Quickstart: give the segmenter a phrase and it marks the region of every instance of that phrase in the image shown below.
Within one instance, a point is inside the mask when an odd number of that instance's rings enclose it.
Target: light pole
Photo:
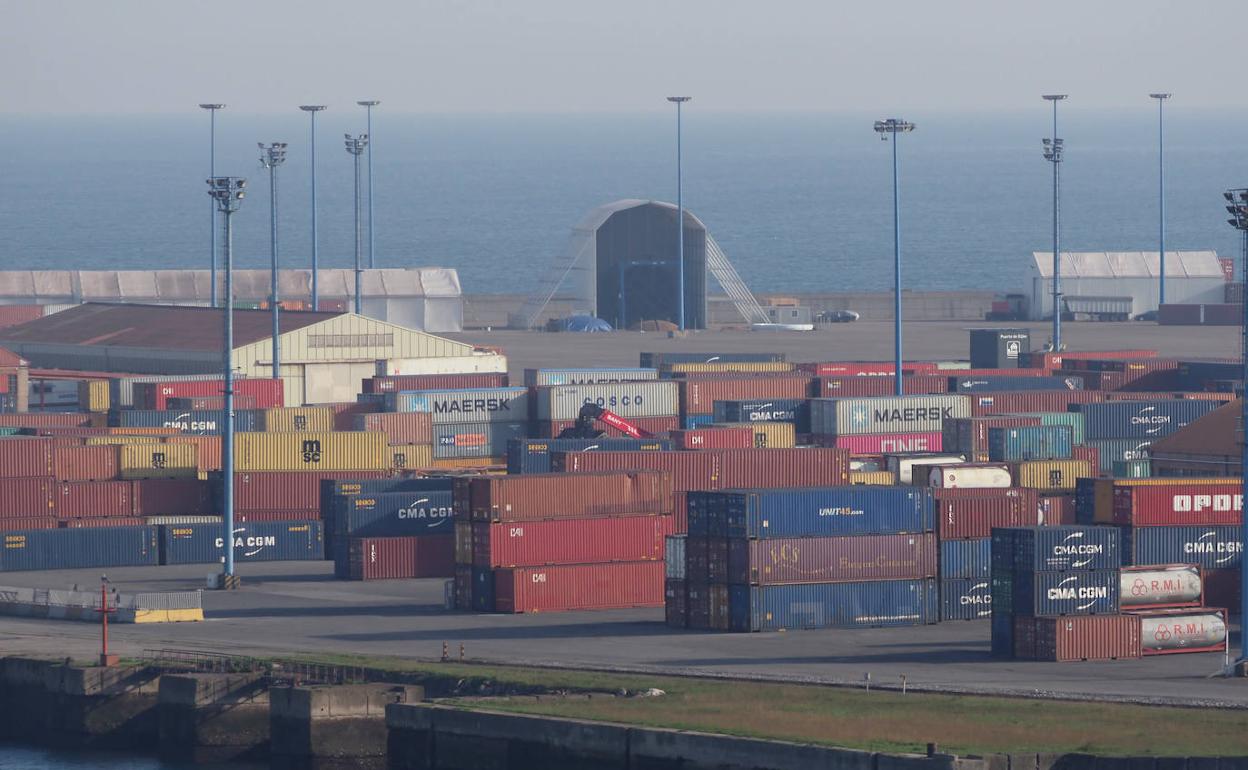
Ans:
[[[326,109],[326,105],[301,105],[298,109],[310,113],[311,125],[311,288],[312,310],[319,311],[318,235],[317,222],[316,176],[316,113]]]
[[[1224,191],[1227,212],[1231,214],[1228,223],[1241,232],[1242,250],[1240,280],[1242,284],[1248,274],[1248,189],[1241,188]],[[1241,393],[1240,403],[1241,473],[1244,486],[1241,490],[1241,494],[1248,492],[1248,392]],[[1248,386],[1248,302],[1241,301],[1241,380]],[[1242,565],[1241,570],[1241,613],[1248,612],[1248,565]],[[1248,634],[1241,633],[1241,647],[1240,662],[1248,661]],[[1241,542],[1248,542],[1248,516],[1241,516]],[[1240,617],[1248,617],[1247,613]]]
[[[277,167],[285,161],[287,143],[275,142],[268,145],[258,143],[262,152],[260,160],[262,166],[269,170],[270,192],[271,244],[271,291],[270,298],[272,321],[272,379],[280,379],[280,326],[278,253]]]
[[[1053,277],[1052,281],[1053,313],[1052,350],[1057,352],[1063,349],[1061,338],[1061,312],[1060,241],[1060,177],[1059,170],[1062,159],[1063,140],[1058,137],[1057,108],[1058,102],[1067,98],[1066,94],[1048,94],[1041,97],[1052,103],[1053,121],[1053,135],[1051,139],[1043,139],[1043,157],[1053,165]]]
[[[901,276],[901,262],[900,243],[897,135],[915,130],[915,124],[896,118],[874,122],[874,130],[881,135],[881,139],[887,141],[892,136],[892,160],[894,239],[894,316],[895,354],[894,358],[895,370],[894,376],[895,386],[895,395],[900,396],[904,394],[903,377]]]
[[[1159,306],[1166,303],[1166,269],[1165,234],[1164,139],[1164,104],[1166,99],[1170,98],[1171,93],[1151,93],[1150,98],[1156,99],[1158,104],[1159,167],[1159,254],[1160,258],[1159,271]]]
[[[360,184],[360,157],[368,144],[368,134],[354,136],[347,134],[345,138],[345,148],[353,156],[354,166],[354,212],[355,236],[354,285],[354,310],[355,314],[361,314],[361,215]]]
[[[210,201],[210,303],[212,307],[217,307],[217,256],[216,233],[216,205]],[[210,178],[215,178],[215,112],[226,107],[224,103],[203,103],[198,105],[202,109],[209,111],[210,115]]]
[[[685,298],[685,271],[684,248],[683,191],[682,156],[682,105],[692,99],[688,96],[667,96],[668,101],[676,104],[677,120],[677,184],[678,218],[677,226],[678,236],[678,299],[679,330],[684,331],[686,327]]]
[[[368,165],[368,230],[369,234],[368,255],[368,268],[375,269],[374,244],[374,221],[373,214],[374,210],[373,201],[374,196],[373,179],[373,149],[371,142],[373,134],[371,126],[371,118],[372,108],[380,104],[380,100],[357,100],[357,105],[365,107],[367,112],[366,136],[370,142],[367,149]]]
[[[223,267],[225,274],[225,288],[223,358],[224,400],[222,414],[222,463],[224,480],[223,497],[223,520],[224,565],[222,587],[229,588],[234,586],[234,408],[234,383],[232,359],[233,337],[232,272],[232,215],[238,210],[245,195],[246,179],[237,177],[214,177],[207,180],[210,195],[218,210],[224,214],[224,244]]]

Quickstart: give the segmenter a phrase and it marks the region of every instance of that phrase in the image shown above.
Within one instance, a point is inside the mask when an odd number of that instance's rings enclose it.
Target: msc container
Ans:
[[[530,419],[528,389],[521,387],[500,388],[428,390],[385,394],[385,411],[430,413],[433,424],[496,422],[523,422]]]
[[[665,537],[665,577],[669,580],[675,580],[684,581],[686,577],[686,545],[687,535],[673,534]]]
[[[222,444],[222,437],[218,435],[174,435],[161,439],[166,444],[188,444],[194,446],[198,471],[202,474],[222,470],[223,465]]]
[[[488,457],[500,457],[506,455],[508,442],[525,436],[527,423],[479,422],[480,423],[437,424],[433,426],[433,458],[438,459]]]
[[[787,422],[751,422],[749,423],[712,423],[709,427],[714,429],[735,428],[748,428],[752,434],[752,448],[796,448],[796,433],[794,424]]]
[[[604,438],[595,439],[512,439],[507,444],[507,473],[513,475],[551,472],[552,452],[633,451],[670,451],[673,447],[671,440]]]
[[[1009,466],[1003,465],[977,464],[967,464],[941,465],[932,468],[927,477],[928,485],[937,488],[1008,488],[1013,485]]]
[[[754,631],[771,631],[795,629],[902,626],[935,623],[939,620],[939,597],[936,580],[899,580],[853,583],[822,583],[768,586],[730,586],[731,610],[734,616],[748,618],[746,629]]]
[[[1208,526],[1241,524],[1243,514],[1242,482],[1237,479],[1199,479],[1183,480],[1175,479],[1173,484],[1115,486],[1113,490],[1113,523],[1137,526]]]
[[[669,474],[649,471],[624,471],[589,474],[529,474],[513,477],[486,477],[456,480],[455,509],[480,521],[515,521],[582,518],[594,516],[671,513],[672,483]]]
[[[1072,429],[1066,425],[1050,426],[1041,425],[1029,427],[989,428],[989,437],[988,448],[990,461],[999,462],[1017,462],[1031,460],[1056,460],[1069,459],[1073,448]]]
[[[576,385],[561,385],[538,387],[534,392],[536,419],[546,421],[575,419],[584,405],[592,403],[625,417],[667,416],[679,414],[678,392],[677,383],[669,381],[625,382]]]
[[[94,413],[107,412],[110,407],[109,396],[109,382],[105,380],[85,380],[78,383],[78,402],[81,408]]]
[[[264,409],[262,418],[264,432],[326,432],[334,430],[335,415],[334,410],[323,407],[281,407]]]
[[[683,450],[714,449],[743,449],[754,448],[754,431],[748,427],[727,427],[672,431],[669,436],[677,448]]]
[[[1025,329],[1008,329],[993,328],[989,329],[969,329],[970,362],[972,367],[981,368],[1016,368],[1022,366],[1020,358],[1026,356],[1030,348],[1030,332]]]
[[[779,538],[766,540],[728,539],[726,582],[757,585],[803,583],[935,578],[937,571],[937,546],[935,534],[873,535],[872,536]]]
[[[942,434],[934,432],[916,433],[870,434],[862,435],[838,436],[827,434],[816,434],[816,439],[821,446],[840,448],[858,455],[876,455],[890,453],[911,453],[940,451],[943,447]]]
[[[994,489],[953,489],[935,490],[937,530],[942,540],[953,539],[973,539],[990,537],[994,528],[1032,526],[1039,524],[1039,509],[1036,491],[1022,488]]]
[[[735,491],[722,493],[723,534],[730,537],[769,538],[917,533],[934,532],[934,508],[931,493],[924,489],[901,487],[895,488],[847,486],[826,488]]]
[[[857,485],[880,486],[894,486],[897,482],[896,476],[892,472],[886,471],[851,471],[850,476],[850,485]]]
[[[1173,564],[1132,567],[1124,567],[1120,574],[1120,603],[1124,610],[1139,608],[1184,607],[1197,607],[1202,605],[1203,587],[1200,567],[1189,564]]]
[[[352,424],[353,430],[385,433],[390,444],[433,444],[433,436],[431,414],[416,412],[399,413],[389,412],[353,414]]]
[[[798,400],[806,399],[810,394],[811,380],[808,376],[792,374],[750,376],[746,375],[699,378],[680,381],[680,413],[686,416],[697,415],[714,415],[714,402],[719,401],[745,401]],[[801,415],[800,411],[797,416],[800,421]]]
[[[347,549],[346,577],[353,580],[420,578],[454,578],[454,535],[440,535],[418,537],[386,537],[350,538]]]
[[[1142,652],[1141,618],[1131,615],[1082,616],[1072,615],[1064,617],[1034,619],[1034,659],[1048,661],[1104,660],[1140,658]]]
[[[0,571],[71,569],[128,566],[150,566],[159,564],[159,528],[150,526],[122,526],[114,527],[70,528],[11,531],[3,533],[3,547],[0,551]]]
[[[991,579],[993,594],[992,604],[995,611],[1022,616],[1045,617],[1049,616],[1113,614],[1119,611],[1120,591],[1118,569],[1107,570],[1055,572],[1045,571],[1018,571],[1011,573],[994,571]]]
[[[219,513],[219,509],[213,505],[210,483],[195,479],[148,479],[131,481],[131,497],[133,505],[133,514],[137,516],[168,515],[211,515]]]
[[[1226,650],[1229,626],[1225,609],[1200,608],[1196,609],[1169,609],[1138,611],[1132,613],[1141,622],[1142,651],[1144,655],[1166,654],[1188,652],[1210,652]]]
[[[39,477],[13,478],[0,478],[0,519],[42,517],[55,515],[53,491],[53,483],[50,477]]]
[[[515,568],[494,570],[494,611],[513,613],[662,606],[664,599],[663,562],[656,561]]]
[[[492,389],[508,387],[508,376],[504,373],[483,373],[395,375],[377,376],[363,380],[362,393],[367,394],[380,394],[392,392],[427,390],[472,389]]]
[[[987,578],[969,579],[942,579],[940,583],[941,603],[941,621],[962,620],[975,620],[988,618],[992,615],[991,594],[991,584]]]
[[[406,444],[404,445],[390,445],[389,450],[392,467],[397,470],[431,468],[434,462],[433,447],[428,444]]]
[[[658,371],[653,368],[569,368],[531,369],[524,370],[524,386],[529,387],[610,383],[658,380]]]
[[[1041,418],[1032,416],[996,416],[984,417],[958,418],[945,422],[942,428],[941,446],[945,451],[965,453],[972,462],[985,462],[989,461],[988,430],[993,427],[1022,427],[1042,424]]]
[[[989,577],[992,571],[991,550],[992,542],[990,536],[967,540],[941,540],[940,547],[939,575],[942,581],[948,579],[984,579]]]
[[[1116,570],[1121,564],[1121,532],[1117,527],[1034,527],[994,529],[992,535],[992,557],[994,570],[1065,572],[1069,571]]]
[[[53,478],[58,481],[99,481],[116,479],[119,475],[119,453],[117,447],[105,446],[92,446],[70,447],[53,447],[52,452]]]
[[[233,557],[235,561],[320,560],[324,558],[323,534],[321,521],[308,521],[288,522],[254,522],[236,526],[233,535]],[[170,525],[161,527],[161,564],[215,563],[223,561],[226,544],[221,527],[212,525]]]
[[[1123,527],[1123,565],[1193,564],[1205,570],[1238,569],[1241,563],[1243,548],[1240,526],[1211,526],[1203,527],[1188,526],[1184,527]]]
[[[0,437],[0,478],[47,476],[53,475],[52,451],[55,445],[54,439],[16,436]]]
[[[448,489],[440,491],[420,491],[387,493],[337,498],[332,509],[332,528],[335,535],[354,535],[360,537],[403,537],[445,534],[452,534],[452,492]]]
[[[890,433],[941,432],[943,420],[970,416],[970,402],[968,397],[953,395],[930,395],[850,399],[812,399],[811,404],[811,432],[834,434],[839,436],[850,435]]]
[[[1093,476],[1091,464],[1088,460],[1033,460],[1019,463],[1017,477],[1019,486],[1036,489],[1063,489],[1074,490],[1077,478]]]
[[[53,504],[57,517],[63,519],[93,517],[129,517],[133,514],[132,485],[128,481],[109,481],[107,482],[66,482],[56,484],[53,490]]]
[[[119,447],[119,474],[122,479],[196,478],[199,471],[196,446],[192,444],[156,444],[147,443],[123,445]]]
[[[713,418],[716,423],[779,422],[795,424],[797,432],[809,433],[809,400],[804,398],[786,399],[730,400],[718,400],[713,402],[712,409]]]
[[[904,455],[890,454],[885,457],[887,470],[895,474],[900,484],[915,484],[923,486],[927,486],[926,466],[941,465],[941,466],[954,465],[964,462],[966,458],[961,455],[948,454]]]
[[[1161,437],[1170,435],[1218,407],[1218,402],[1204,400],[1166,399],[1168,400],[1112,402],[1071,406],[1070,410],[1082,413],[1085,419],[1085,436],[1087,440],[1123,438],[1141,438],[1154,440]]]
[[[672,533],[673,519],[669,516],[629,516],[612,518],[493,523],[489,522],[472,522],[472,564],[482,568],[519,567],[588,563],[648,561],[664,559],[664,539]]]
[[[109,416],[110,425],[117,427],[167,427],[176,428],[184,433],[200,435],[212,435],[221,433],[222,412],[215,410],[193,411],[167,410],[140,410],[126,409],[110,411]],[[254,410],[237,410],[234,423],[236,431],[258,431],[263,429],[262,413]]]
[[[322,470],[383,470],[389,468],[390,459],[384,434],[368,432],[292,433],[267,433],[243,432],[236,434],[235,463],[237,471]]]

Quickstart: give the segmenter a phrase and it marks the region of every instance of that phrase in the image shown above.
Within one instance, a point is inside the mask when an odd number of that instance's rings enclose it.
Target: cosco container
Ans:
[[[233,559],[238,561],[319,560],[324,559],[324,547],[321,521],[255,522],[236,526],[233,535]],[[161,564],[215,563],[223,561],[226,544],[220,525],[166,525],[161,528]]]
[[[842,436],[847,435],[892,433],[941,432],[944,420],[970,416],[970,402],[968,396],[936,395],[847,399],[812,399],[811,404],[811,432]]]
[[[828,434],[816,434],[816,439],[820,446],[842,448],[853,454],[864,455],[875,455],[893,453],[915,453],[940,451],[943,447],[941,432],[917,433],[866,434],[862,435],[837,436]]]
[[[1178,607],[1182,606],[1197,607],[1202,605],[1203,589],[1200,566],[1188,564],[1173,564],[1132,567],[1125,567],[1120,574],[1120,602],[1124,610],[1138,608]]]
[[[650,471],[622,471],[590,474],[528,474],[512,477],[487,477],[458,479],[455,486],[455,506],[458,513],[482,521],[516,521],[583,518],[595,516],[670,513],[672,504],[672,482],[669,474]]]
[[[662,606],[664,599],[664,566],[661,560],[640,562],[626,562],[501,569],[494,571],[494,609],[499,612],[517,613]]]
[[[913,484],[927,487],[928,483],[926,472],[929,466],[950,466],[965,462],[965,456],[953,454],[902,455],[896,454],[888,454],[885,458],[887,469],[895,474],[900,484]]]
[[[1071,405],[1070,410],[1082,413],[1085,419],[1085,436],[1087,440],[1126,438],[1154,439],[1170,435],[1215,409],[1220,404],[1206,400],[1168,399],[1149,401],[1128,401],[1107,403]]]
[[[511,475],[551,472],[552,452],[634,451],[669,451],[674,447],[669,440],[649,439],[604,438],[595,439],[513,439],[508,442],[507,453],[507,472]]]
[[[124,479],[174,478],[196,478],[198,474],[197,447],[192,444],[149,444],[125,444],[119,447],[119,476]]]
[[[526,369],[524,373],[524,386],[529,387],[628,382],[654,380],[658,380],[658,371],[653,368],[557,368],[553,369]]]
[[[265,409],[262,414],[263,430],[267,432],[326,432],[334,430],[335,415],[333,410],[325,407],[283,407]]]
[[[1221,480],[1193,479],[1186,483],[1176,479],[1180,483],[1153,485],[1130,485],[1116,486],[1113,490],[1113,520],[1116,524],[1140,526],[1201,526],[1236,525],[1242,523],[1243,511],[1242,481],[1229,479]]]
[[[453,390],[428,390],[412,392],[387,393],[385,397],[386,411],[403,412],[419,412],[431,414],[433,424],[496,422],[523,422],[530,419],[528,389],[521,387]]]
[[[479,567],[524,567],[565,564],[644,561],[658,560],[664,558],[664,539],[672,533],[673,518],[669,516],[627,516],[610,518],[492,523],[488,522],[472,522],[472,563]]]
[[[431,414],[416,412],[397,413],[393,412],[354,414],[352,424],[354,430],[380,432],[386,434],[389,444],[433,444],[433,436]]]
[[[939,575],[942,581],[948,579],[987,579],[992,572],[991,549],[992,542],[990,536],[967,540],[941,540],[940,545]]]
[[[774,375],[729,375],[702,377],[680,381],[680,413],[686,416],[709,415],[714,419],[714,402],[719,401],[769,401],[773,399],[788,400],[806,399],[810,394],[811,382],[808,376],[795,374],[778,374]]]
[[[796,432],[809,433],[809,400],[802,398],[787,399],[733,400],[718,400],[713,402],[712,413],[716,423],[776,422],[793,423],[796,427]]]
[[[321,470],[384,470],[390,466],[385,434],[366,432],[292,433],[263,433],[243,432],[236,435],[235,465],[238,471]]]
[[[453,535],[434,536],[349,538],[344,577],[354,580],[429,578],[449,578],[454,576]]]
[[[221,419],[222,412],[215,410],[191,411],[169,410],[138,410],[126,409],[109,413],[110,425],[118,427],[167,427],[176,428],[184,433],[203,435],[214,435],[222,432]],[[235,414],[235,431],[256,431],[263,430],[262,412],[251,410],[237,410]]]
[[[1121,531],[1113,527],[1036,527],[993,529],[992,557],[994,570],[1033,571],[1066,571],[1115,570],[1121,565]]]
[[[1017,462],[1031,460],[1056,460],[1069,459],[1073,448],[1071,427],[1065,425],[1053,426],[1041,426],[1028,427],[988,428],[989,437],[988,448],[990,461],[999,462]]]
[[[1033,460],[1023,462],[1018,464],[1017,480],[1019,486],[1034,489],[1061,489],[1074,490],[1077,479],[1092,476],[1091,462],[1084,460]]]
[[[544,386],[534,389],[536,420],[553,421],[575,419],[584,405],[592,403],[624,417],[671,416],[679,413],[677,383],[669,381],[627,382],[575,385]]]
[[[522,422],[480,422],[478,423],[439,424],[433,425],[433,458],[438,459],[491,457],[506,456],[508,441],[525,437],[527,424]]]
[[[151,526],[73,528],[9,531],[2,534],[3,547],[0,551],[0,571],[71,569],[129,566],[151,566],[159,564],[159,528]]]
[[[1045,618],[1034,618],[1034,659],[1044,661],[1117,660],[1140,658],[1142,650],[1141,620],[1137,615],[1114,615],[1084,616],[1072,615],[1067,617]]]
[[[912,580],[933,577],[937,575],[937,546],[935,534],[870,535],[851,537],[822,537],[776,538],[766,540],[728,539],[726,582],[757,585],[800,583],[894,580]]]
[[[1183,527],[1153,527],[1123,528],[1123,565],[1193,564],[1207,570],[1239,569],[1244,547],[1239,526],[1210,526],[1204,527],[1187,526]]]
[[[450,490],[388,493],[337,498],[331,510],[332,528],[335,535],[354,535],[360,537],[399,537],[447,534],[452,533],[452,495]]]
[[[991,586],[989,579],[985,577],[974,579],[940,579],[941,605],[941,621],[986,619],[992,615]]]
[[[1107,570],[1054,572],[1046,571],[1017,571],[1012,573],[994,572],[992,576],[992,603],[994,611],[1022,616],[1042,616],[1114,614],[1118,612],[1120,603],[1119,575],[1117,568]]]
[[[931,493],[925,489],[908,487],[891,488],[855,486],[825,488],[731,491],[723,493],[724,534],[731,537],[766,538],[922,533],[934,531],[934,507]]]
[[[1020,488],[996,489],[935,489],[937,529],[942,540],[987,538],[991,535],[994,528],[1009,527],[1034,526],[1040,524],[1038,500],[1035,490]]]
[[[770,631],[797,629],[902,626],[936,623],[939,618],[939,594],[935,580],[899,580],[855,583],[822,583],[770,586],[730,586],[731,612],[737,618],[749,618],[743,630]]]

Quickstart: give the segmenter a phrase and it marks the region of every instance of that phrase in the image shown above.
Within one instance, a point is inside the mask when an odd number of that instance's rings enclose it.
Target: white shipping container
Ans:
[[[942,432],[943,420],[971,416],[971,397],[964,395],[916,395],[858,398],[832,399],[820,398],[811,400],[811,429],[813,433],[847,436],[852,435],[898,433]]]
[[[684,580],[686,576],[686,535],[670,535],[665,538],[665,579]]]
[[[552,369],[525,369],[524,383],[527,387],[625,382],[636,381],[652,381],[658,379],[658,371],[652,368],[556,368]]]
[[[528,390],[522,387],[499,388],[433,390],[385,394],[387,410],[399,412],[422,412],[432,414],[432,424],[460,424],[488,422],[522,423],[529,419],[529,405]]]
[[[899,484],[916,484],[926,486],[924,482],[926,478],[924,466],[941,465],[953,465],[965,462],[965,456],[956,454],[931,454],[927,455],[886,455],[887,470],[895,474]]]
[[[987,465],[979,464],[973,465],[958,464],[954,465],[941,465],[930,470],[928,478],[930,486],[940,488],[1008,488],[1012,486],[1012,479],[1009,467],[1005,465]]]
[[[478,354],[480,355],[393,359],[376,361],[376,376],[407,375],[434,375],[480,373],[508,373],[506,356],[495,354]]]
[[[551,421],[575,419],[584,404],[594,403],[623,417],[652,417],[677,415],[679,411],[678,384],[672,381],[655,381],[651,382],[638,382],[540,387],[536,389],[536,420]]]

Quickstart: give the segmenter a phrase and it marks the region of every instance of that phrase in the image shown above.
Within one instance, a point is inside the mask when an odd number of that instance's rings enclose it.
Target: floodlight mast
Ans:
[[[1058,137],[1057,103],[1067,98],[1066,94],[1046,94],[1041,98],[1052,103],[1053,125],[1052,139],[1042,139],[1044,159],[1051,162],[1053,167],[1053,266],[1052,291],[1053,303],[1052,350],[1058,353],[1063,347],[1061,336],[1061,308],[1062,302],[1060,254],[1060,177],[1059,167],[1062,160],[1063,140]]]
[[[1248,385],[1248,304],[1241,296],[1241,351],[1240,428],[1240,457],[1242,482],[1241,495],[1248,490],[1248,392],[1244,392]],[[1241,265],[1239,278],[1242,287],[1248,274],[1248,188],[1238,188],[1225,191],[1226,211],[1232,216],[1226,221],[1241,233]],[[1241,614],[1248,610],[1248,566],[1241,568]],[[1238,665],[1243,666],[1248,660],[1248,634],[1241,634],[1241,650]],[[1241,516],[1241,542],[1247,542],[1243,539],[1248,533],[1248,516]],[[1247,613],[1240,617],[1248,617]]]
[[[912,132],[916,125],[896,117],[874,122],[874,129],[884,141],[892,140],[893,217],[894,221],[894,337],[895,349],[894,362],[895,368],[894,377],[895,395],[900,396],[904,394],[903,372],[901,278],[901,262],[900,239],[897,134]]]
[[[355,255],[354,270],[354,311],[357,315],[362,313],[361,293],[362,283],[361,277],[362,273],[361,258],[362,245],[361,238],[360,157],[368,145],[368,134],[355,135],[345,134],[345,149],[353,156],[354,166]]]
[[[311,236],[312,240],[311,255],[311,309],[315,311],[319,310],[319,281],[316,175],[316,117],[318,112],[326,109],[326,105],[300,105],[299,109],[309,113],[311,126],[311,150],[310,154],[311,174]]]
[[[284,162],[286,155],[287,143],[275,142],[268,145],[258,143],[262,152],[260,160],[261,166],[269,170],[270,192],[271,246],[271,288],[269,300],[271,305],[272,325],[272,378],[280,381],[280,330],[278,240],[277,175],[277,167]]]

